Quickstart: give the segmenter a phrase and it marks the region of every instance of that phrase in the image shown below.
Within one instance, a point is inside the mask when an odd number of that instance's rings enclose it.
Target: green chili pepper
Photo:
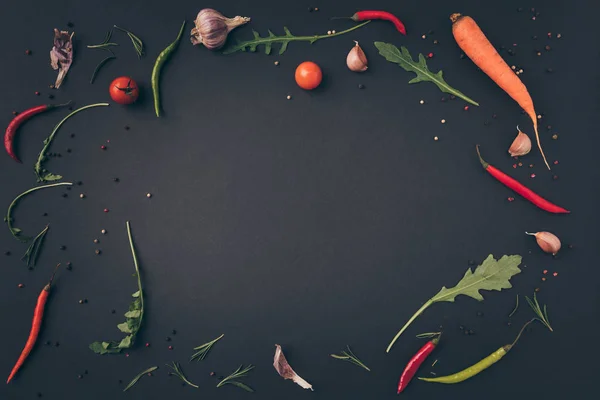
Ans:
[[[450,384],[458,383],[466,380],[476,375],[489,367],[498,361],[507,354],[511,347],[511,344],[500,348],[492,354],[473,365],[455,374],[433,378],[418,378],[422,381]]]
[[[455,384],[466,380],[478,374],[493,365],[505,356],[517,342],[526,327],[536,319],[532,319],[524,325],[513,343],[508,345],[503,346],[490,355],[473,365],[459,372],[450,375],[433,378],[423,378],[419,377],[420,380],[431,382],[449,384]]]
[[[176,49],[180,41],[185,27],[186,21],[184,21],[182,25],[178,35],[174,42],[173,42],[161,52],[157,58],[152,72],[151,81],[154,98],[155,112],[157,117],[160,117],[160,92],[159,87],[160,73],[163,66],[165,62],[169,59],[171,55]]]

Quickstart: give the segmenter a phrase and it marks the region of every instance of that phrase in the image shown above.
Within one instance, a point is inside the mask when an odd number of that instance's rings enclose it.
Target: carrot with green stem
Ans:
[[[48,298],[53,280],[60,263],[56,267],[48,283],[45,285],[38,298],[34,313],[30,334],[23,350],[17,362],[13,368],[7,380],[7,384],[11,381],[22,366],[32,350],[37,340],[40,331],[44,313],[45,306]]]
[[[540,142],[537,117],[532,99],[525,85],[508,65],[490,42],[477,24],[471,17],[462,15],[458,13],[455,13],[450,16],[452,23],[452,33],[458,45],[469,58],[518,104],[525,111],[532,121],[538,147],[546,166],[550,171],[550,168]]]

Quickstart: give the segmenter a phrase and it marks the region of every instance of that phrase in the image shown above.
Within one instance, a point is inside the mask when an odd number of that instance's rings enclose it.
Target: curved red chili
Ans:
[[[44,310],[51,288],[51,287],[56,271],[60,265],[59,263],[55,269],[49,282],[45,285],[38,298],[34,313],[30,334],[23,350],[17,362],[13,368],[7,380],[7,384],[10,382],[24,363],[36,343],[40,330],[44,314]]]
[[[356,22],[360,21],[377,19],[389,21],[393,23],[398,31],[404,35],[406,35],[406,29],[404,24],[396,16],[391,13],[384,11],[366,10],[364,11],[360,11],[354,14],[351,19]]]
[[[4,138],[4,145],[7,153],[16,161],[20,163],[21,162],[14,151],[14,138],[18,129],[23,123],[31,118],[36,115],[43,112],[70,104],[70,102],[66,103],[57,105],[42,105],[31,108],[17,115],[9,124],[6,130]]]
[[[411,359],[410,359],[405,368],[400,378],[398,385],[397,393],[400,394],[408,385],[418,370],[421,365],[430,354],[435,348],[439,342],[439,336],[427,342]]]
[[[506,186],[514,191],[538,207],[546,211],[553,213],[569,213],[571,212],[559,206],[558,206],[543,198],[513,178],[507,175],[482,159],[479,150],[478,144],[476,147],[479,159],[484,169],[491,175]]]

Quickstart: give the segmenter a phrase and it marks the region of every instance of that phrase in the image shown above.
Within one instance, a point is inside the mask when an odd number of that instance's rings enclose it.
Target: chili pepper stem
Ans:
[[[515,345],[520,338],[526,327],[530,324],[536,320],[536,318],[533,318],[523,325],[523,327],[522,327],[514,341],[509,345],[505,346],[505,350],[508,351]]]
[[[48,287],[50,287],[52,284],[55,277],[55,275],[57,271],[61,264],[62,263],[58,263],[55,268],[48,283]]]
[[[485,160],[484,161],[480,153],[479,146],[480,145],[476,145],[476,149],[480,163],[481,163],[484,169],[486,169],[490,166],[489,165]]]
[[[429,299],[407,322],[391,341],[386,350],[386,353],[389,353],[391,349],[397,340],[400,336],[416,318],[426,310],[433,302]]]

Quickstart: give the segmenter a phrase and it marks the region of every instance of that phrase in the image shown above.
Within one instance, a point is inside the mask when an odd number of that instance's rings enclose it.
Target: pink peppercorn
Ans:
[[[173,346],[171,345],[169,346],[168,347],[169,350],[173,350]]]
[[[103,211],[106,213],[110,212],[109,211],[108,207],[107,209],[106,207]]]
[[[535,178],[537,176],[535,174],[531,174],[530,176],[531,178]]]
[[[105,145],[101,145],[100,149],[101,148],[103,150],[105,150],[107,147]]]
[[[556,159],[554,162],[554,165],[558,165],[559,163],[558,159],[557,161]]]
[[[428,58],[433,58],[434,57],[434,53],[432,52],[431,51],[428,55]]]
[[[145,347],[150,347],[150,343],[148,341],[145,345]]]

